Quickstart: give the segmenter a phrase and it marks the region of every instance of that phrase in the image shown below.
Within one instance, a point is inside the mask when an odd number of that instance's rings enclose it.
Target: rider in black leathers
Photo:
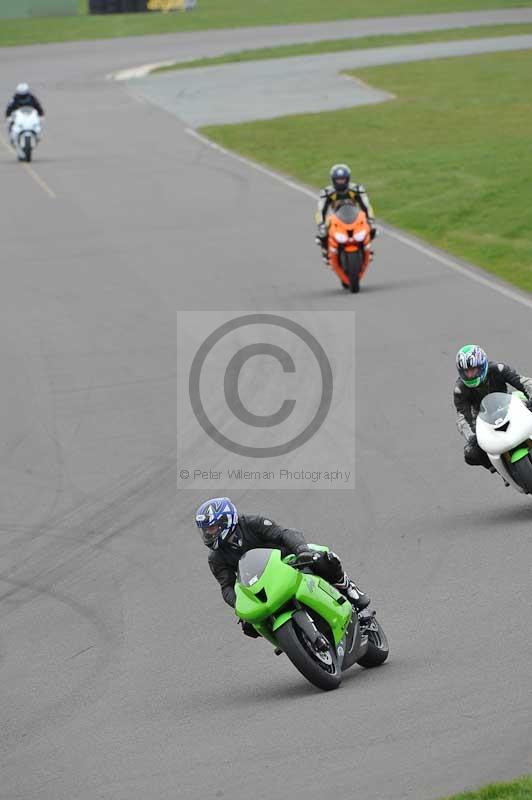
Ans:
[[[5,114],[6,118],[10,117],[17,109],[26,106],[32,107],[36,110],[40,117],[44,117],[44,111],[42,106],[36,96],[30,92],[30,87],[26,84],[19,84],[13,97],[7,106]]]
[[[238,515],[234,506],[228,498],[215,498],[202,504],[196,515],[196,523],[203,535],[203,541],[210,549],[208,561],[211,570],[221,587],[223,598],[228,605],[234,607],[236,598],[234,586],[235,585],[238,563],[242,555],[251,549],[269,547],[279,549],[283,557],[289,554],[308,554],[316,559],[312,567],[314,572],[331,583],[348,598],[358,611],[365,609],[370,603],[370,598],[360,590],[345,572],[337,555],[332,552],[323,553],[312,550],[307,543],[302,532],[294,529],[280,527],[270,519],[256,515]],[[259,636],[251,624],[243,622],[244,633],[253,637]],[[205,532],[218,525],[219,533],[214,540]],[[233,514],[223,513],[229,503]],[[227,521],[227,516],[232,517],[232,524]]]
[[[457,365],[459,376],[454,387],[453,398],[457,416],[457,428],[465,439],[464,456],[466,463],[470,465],[479,465],[494,470],[487,455],[478,445],[475,433],[475,424],[482,399],[488,394],[494,392],[508,393],[508,386],[524,393],[528,399],[528,406],[532,411],[532,379],[520,374],[507,364],[488,361],[485,352],[476,345],[465,345],[457,354]],[[465,382],[479,384],[475,386],[468,386]]]

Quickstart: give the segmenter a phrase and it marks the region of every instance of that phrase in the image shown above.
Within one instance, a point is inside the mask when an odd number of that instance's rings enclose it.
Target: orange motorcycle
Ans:
[[[360,282],[367,270],[372,256],[370,245],[370,237],[371,229],[365,213],[352,202],[348,201],[341,204],[328,219],[328,259],[331,267],[339,277],[343,287],[354,293],[359,292]]]

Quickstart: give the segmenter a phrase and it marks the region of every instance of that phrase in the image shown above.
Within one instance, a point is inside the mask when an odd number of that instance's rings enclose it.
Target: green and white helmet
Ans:
[[[487,356],[483,349],[476,345],[469,344],[462,347],[458,352],[456,358],[456,365],[461,380],[468,388],[475,388],[485,381],[488,369],[488,361]]]

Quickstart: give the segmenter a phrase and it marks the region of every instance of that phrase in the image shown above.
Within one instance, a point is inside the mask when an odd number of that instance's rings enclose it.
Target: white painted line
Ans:
[[[317,198],[317,192],[296,183],[282,175],[266,168],[254,161],[226,149],[212,141],[190,128],[186,128],[185,132],[192,137],[197,139],[209,147],[222,153],[249,166],[257,171],[262,173],[293,189],[313,198]]]
[[[166,61],[149,64],[145,64],[137,67],[123,69],[116,72],[110,73],[105,76],[107,80],[125,81],[133,79],[137,79],[145,77],[153,71],[159,68],[173,65],[176,60],[168,60]]]
[[[388,236],[440,263],[460,274],[532,310],[532,299],[518,291],[500,284],[458,263],[451,258],[434,251],[412,239],[405,234],[400,234],[379,224],[379,230]],[[317,191],[297,183],[274,171],[267,168],[252,160],[224,148],[191,128],[186,128],[185,132],[205,145],[279,182],[288,187],[317,200]]]
[[[529,308],[532,308],[532,300],[521,294],[517,291],[493,281],[481,274],[477,273],[470,269],[456,262],[450,258],[436,252],[411,239],[407,236],[386,228],[383,229],[387,235],[437,261],[472,280],[493,290],[504,296]]]
[[[28,163],[22,162],[22,165],[30,176],[50,198],[55,199],[57,196],[47,184]],[[7,141],[0,135],[0,141],[9,154],[14,154],[13,150]]]

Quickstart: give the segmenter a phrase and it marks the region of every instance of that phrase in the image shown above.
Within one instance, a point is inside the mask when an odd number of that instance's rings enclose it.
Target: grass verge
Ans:
[[[490,785],[471,793],[459,794],[445,800],[532,800],[532,776],[525,776],[514,781],[507,783],[499,783]]]
[[[321,41],[241,51],[220,56],[176,63],[155,69],[152,74],[184,69],[219,65],[229,63],[242,62],[310,55],[402,45],[472,39],[522,35],[532,33],[532,24],[511,24],[495,26],[483,26],[406,34],[397,34]]]
[[[190,12],[99,15],[88,15],[81,13],[87,9],[86,0],[80,0],[80,17],[2,20],[0,27],[0,46],[8,46],[76,40],[94,39],[210,29],[312,22],[399,15],[532,7],[532,0],[379,0],[378,5],[361,0],[302,0],[198,0],[198,8]]]
[[[532,52],[515,52],[457,58],[357,70],[355,75],[397,97],[384,104],[228,126],[208,126],[202,132],[221,144],[317,187],[326,183],[331,163],[344,161],[352,166],[354,178],[367,184],[378,216],[527,290],[532,290],[532,228],[530,221],[532,106],[529,101],[529,78],[532,73]]]

